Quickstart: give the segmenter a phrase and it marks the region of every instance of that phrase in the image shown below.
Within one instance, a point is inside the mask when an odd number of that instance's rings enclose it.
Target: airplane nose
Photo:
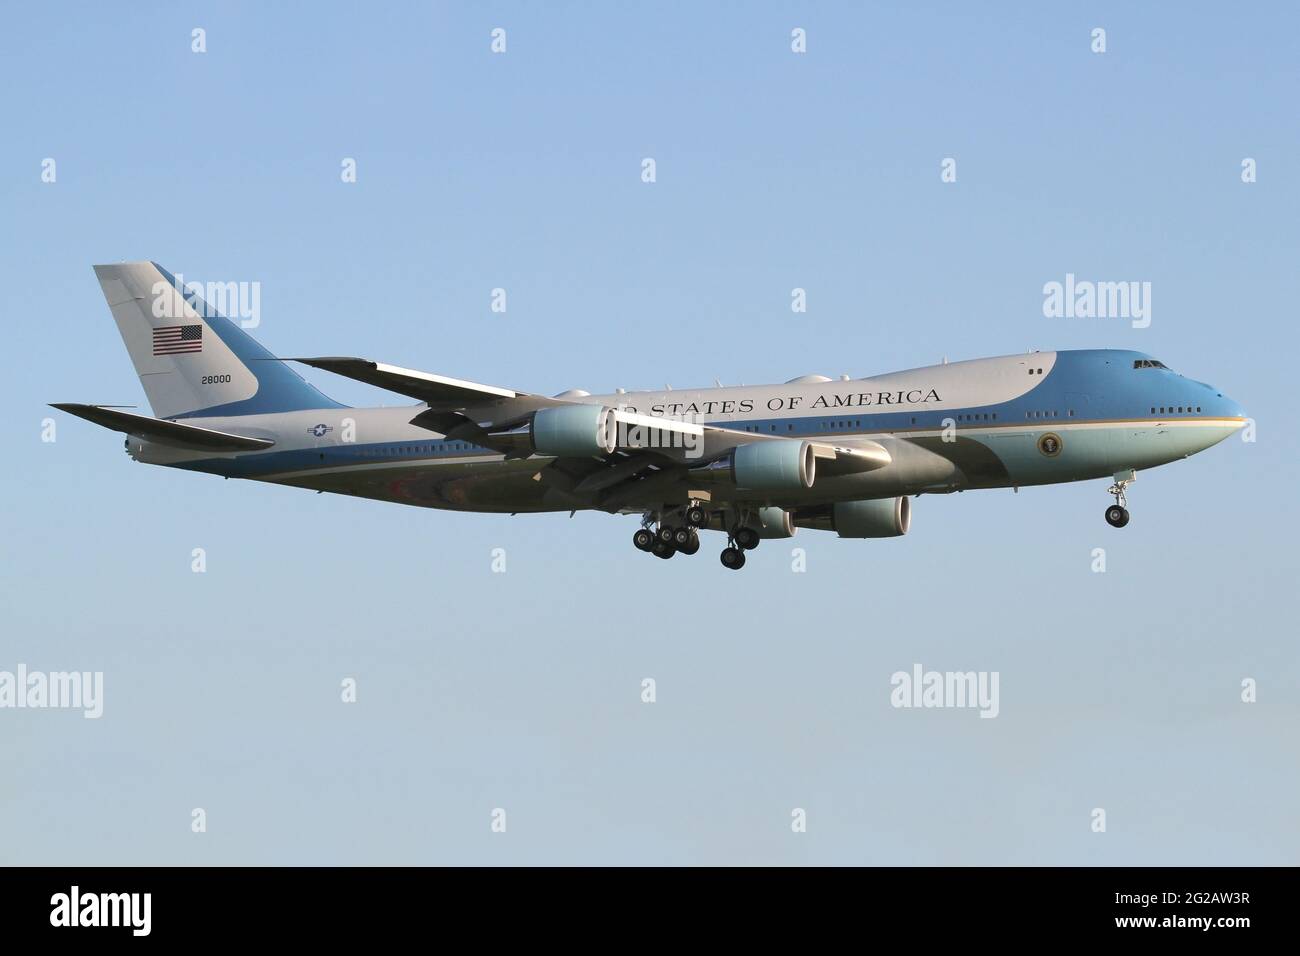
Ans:
[[[1244,409],[1241,404],[1221,393],[1216,393],[1218,406],[1217,412],[1220,417],[1245,419],[1248,417]]]
[[[1209,393],[1201,402],[1198,411],[1210,417],[1228,419],[1244,419],[1248,417],[1242,405],[1233,399],[1227,396],[1219,389],[1211,384],[1200,382],[1199,385]]]
[[[1194,435],[1189,437],[1193,442],[1193,453],[1206,449],[1240,433],[1247,424],[1247,418],[1244,408],[1237,402],[1210,385],[1204,385],[1212,395],[1203,399],[1197,411],[1207,419],[1200,428],[1193,429]]]

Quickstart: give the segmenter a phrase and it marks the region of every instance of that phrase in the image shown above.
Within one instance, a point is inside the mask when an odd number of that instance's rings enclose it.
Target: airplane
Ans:
[[[1119,529],[1130,523],[1125,492],[1141,470],[1177,461],[1219,443],[1247,424],[1242,407],[1214,387],[1186,378],[1143,352],[1101,349],[1029,353],[948,363],[856,379],[806,375],[773,385],[590,394],[576,389],[548,397],[352,357],[277,358],[202,298],[198,290],[151,261],[93,267],[155,417],[112,406],[60,403],[52,406],[126,435],[126,452],[138,462],[430,508],[510,514],[588,510],[642,516],[632,544],[661,559],[697,553],[704,529],[725,533],[721,564],[736,571],[763,539],[789,538],[800,528],[827,530],[847,539],[904,536],[911,525],[911,498],[925,495],[1111,478],[1105,521]],[[414,398],[414,406],[353,408],[330,399],[297,373],[293,361]]]

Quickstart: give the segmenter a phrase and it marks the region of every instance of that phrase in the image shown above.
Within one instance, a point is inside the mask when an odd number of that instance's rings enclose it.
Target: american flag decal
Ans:
[[[169,326],[153,329],[153,355],[158,356],[202,352],[202,325]]]

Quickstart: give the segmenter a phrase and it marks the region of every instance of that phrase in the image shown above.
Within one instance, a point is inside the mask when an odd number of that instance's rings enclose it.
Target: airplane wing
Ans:
[[[492,424],[506,424],[511,418],[520,420],[539,408],[565,404],[564,400],[548,398],[499,387],[475,383],[355,357],[319,357],[286,359],[331,372],[417,399],[436,412],[472,410],[495,411],[502,418]]]
[[[547,397],[496,386],[485,385],[355,357],[322,357],[289,359],[412,397],[429,405],[412,419],[412,423],[457,440],[466,440],[500,452],[511,458],[527,458],[533,453],[529,429],[531,416],[542,409],[583,403],[568,399]],[[627,457],[653,456],[680,465],[695,466],[719,459],[740,445],[792,440],[786,437],[643,415],[615,407],[610,413],[620,427],[619,436],[650,434],[654,444],[622,444],[607,456],[612,466],[631,470]],[[852,445],[811,441],[822,474],[847,474],[873,470],[889,464],[893,460],[885,447],[871,440],[855,440]]]
[[[50,403],[53,407],[107,428],[154,442],[181,448],[214,451],[248,451],[268,448],[276,444],[271,440],[248,437],[116,410],[101,406],[71,403]]]

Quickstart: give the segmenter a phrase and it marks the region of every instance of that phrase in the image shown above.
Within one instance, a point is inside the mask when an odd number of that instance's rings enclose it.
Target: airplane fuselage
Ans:
[[[1033,353],[950,363],[855,380],[807,377],[783,384],[577,396],[577,401],[619,407],[658,418],[681,419],[738,431],[827,443],[877,442],[890,452],[891,464],[877,470],[818,478],[813,488],[764,495],[718,487],[715,500],[743,499],[746,503],[796,508],[817,503],[1078,481],[1148,468],[1182,459],[1223,440],[1245,424],[1242,408],[1213,387],[1172,372],[1144,354],[1116,349]],[[683,499],[700,482],[691,476],[610,497],[584,496],[546,479],[544,457],[514,458],[410,424],[422,407],[334,408],[229,417],[202,413],[176,421],[275,441],[269,451],[216,454],[188,451],[129,437],[128,450],[137,460],[234,477],[247,478],[426,507],[488,512],[529,512],[583,509],[640,511]]]

